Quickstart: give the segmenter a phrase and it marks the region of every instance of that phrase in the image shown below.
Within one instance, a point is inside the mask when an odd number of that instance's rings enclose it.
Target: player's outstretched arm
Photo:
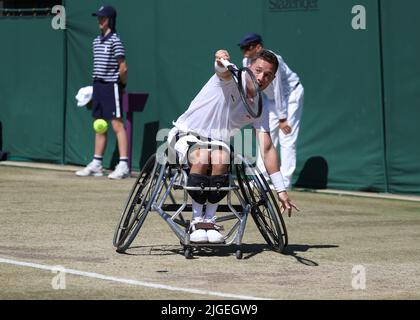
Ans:
[[[288,194],[284,185],[283,177],[281,173],[280,168],[278,156],[277,152],[272,142],[270,134],[267,132],[257,131],[260,149],[261,154],[264,160],[264,164],[274,186],[278,194],[279,201],[281,202],[282,210],[286,211],[290,217],[293,210],[300,211],[298,207],[292,202]]]
[[[291,200],[287,192],[285,190],[284,192],[280,192],[278,193],[278,197],[280,201],[282,206],[281,211],[282,209],[282,213],[286,211],[287,211],[289,217],[291,217],[291,216],[293,209],[299,212],[300,210]]]

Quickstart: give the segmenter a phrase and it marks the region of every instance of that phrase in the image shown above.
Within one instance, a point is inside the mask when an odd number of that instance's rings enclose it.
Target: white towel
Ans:
[[[93,92],[93,87],[91,86],[87,86],[80,89],[79,90],[76,96],[77,104],[78,107],[81,107],[85,106],[91,101]]]

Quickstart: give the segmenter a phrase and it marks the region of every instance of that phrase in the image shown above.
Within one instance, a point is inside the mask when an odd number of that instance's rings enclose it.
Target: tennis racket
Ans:
[[[261,91],[254,74],[250,69],[245,67],[243,68],[237,69],[235,65],[226,60],[221,57],[220,61],[226,69],[230,71],[235,82],[237,84],[241,99],[251,117],[256,118],[260,118],[262,111],[262,102]]]

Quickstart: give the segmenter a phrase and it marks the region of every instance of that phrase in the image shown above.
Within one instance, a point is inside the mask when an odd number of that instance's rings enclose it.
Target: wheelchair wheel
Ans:
[[[246,159],[242,159],[241,164],[236,164],[236,173],[240,189],[245,199],[251,206],[251,214],[261,234],[272,249],[277,252],[282,252],[288,243],[288,237],[286,227],[276,198],[265,178],[259,170],[250,164]]]
[[[160,172],[162,167],[156,160],[156,155],[152,155],[148,160],[139,175],[132,189],[128,198],[115,233],[113,243],[118,252],[122,253],[126,251],[137,235],[146,218],[156,194],[159,183]]]

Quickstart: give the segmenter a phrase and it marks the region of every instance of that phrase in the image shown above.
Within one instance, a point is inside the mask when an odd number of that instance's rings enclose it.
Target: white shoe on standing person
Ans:
[[[102,165],[98,164],[94,161],[91,161],[86,167],[81,170],[75,172],[77,173],[74,173],[78,176],[84,177],[89,176],[93,176],[98,177],[103,176],[103,169]]]
[[[116,167],[114,171],[108,175],[109,180],[110,179],[117,180],[128,178],[130,175],[130,171],[127,163],[123,161],[121,161]]]

